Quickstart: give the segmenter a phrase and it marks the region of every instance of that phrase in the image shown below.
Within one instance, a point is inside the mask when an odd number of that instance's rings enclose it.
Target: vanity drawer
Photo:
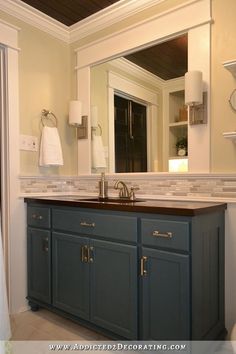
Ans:
[[[85,235],[97,236],[115,240],[121,240],[133,242],[137,242],[137,217],[118,215],[113,215],[106,213],[102,214],[94,212],[86,212],[73,209],[75,208],[67,209],[56,209],[56,208],[52,210],[52,221],[53,229],[58,230],[77,233]]]
[[[190,240],[189,222],[185,221],[158,220],[147,219],[141,218],[141,228],[142,242],[144,245],[161,247],[180,250],[186,251],[190,250]]]
[[[44,228],[49,228],[51,227],[50,222],[51,224],[50,212],[50,208],[46,207],[30,206],[28,206],[27,211],[27,224],[30,226],[32,226]]]

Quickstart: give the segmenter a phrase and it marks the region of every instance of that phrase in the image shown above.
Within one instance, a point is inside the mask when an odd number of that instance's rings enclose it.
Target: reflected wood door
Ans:
[[[147,135],[146,112],[146,106],[128,99],[115,95],[114,99],[115,111],[115,172],[147,172]]]

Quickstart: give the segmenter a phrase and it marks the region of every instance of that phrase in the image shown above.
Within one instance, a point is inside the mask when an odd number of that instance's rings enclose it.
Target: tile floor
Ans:
[[[20,340],[40,340],[79,341],[95,341],[99,340],[104,341],[109,340],[109,339],[97,333],[79,325],[73,322],[48,311],[43,309],[36,312],[28,311],[18,314],[11,316],[11,322],[12,336],[11,340],[19,341]]]

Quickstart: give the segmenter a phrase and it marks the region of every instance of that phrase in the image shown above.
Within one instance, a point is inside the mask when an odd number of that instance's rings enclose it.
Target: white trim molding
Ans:
[[[70,42],[72,43],[95,33],[127,18],[160,3],[161,3],[167,0],[120,0],[120,1],[102,10],[97,13],[92,15],[85,19],[80,21],[74,25],[70,26]]]
[[[135,78],[145,81],[147,81],[154,86],[159,88],[163,88],[164,85],[165,87],[166,82],[170,81],[171,80],[166,81],[135,64],[128,60],[124,58],[119,58],[109,63],[111,64],[110,65],[123,71],[128,72],[130,74],[135,76]]]
[[[20,0],[0,0],[0,9],[5,12],[45,32],[67,43],[72,43],[95,33],[128,17],[136,14],[157,4],[164,2],[165,0],[122,0],[82,20],[71,26],[65,25],[27,4]]]
[[[19,0],[0,0],[0,10],[23,21],[24,22],[29,24],[55,37],[56,38],[68,43],[70,42],[70,34],[69,27],[63,24],[44,14],[40,11],[35,9],[29,5]]]
[[[0,0],[0,10],[25,22],[67,43],[73,43],[115,24],[125,19],[166,1],[167,0],[122,0],[82,20],[71,26],[67,26],[47,15],[20,0]],[[154,14],[153,19],[175,11],[186,6],[187,6],[204,1],[205,0],[187,0],[182,4],[159,14]]]
[[[2,21],[0,23],[0,41],[2,45],[6,47],[6,59],[7,63],[5,71],[6,79],[6,111],[3,118],[5,122],[2,122],[4,138],[2,149],[2,170],[1,179],[4,202],[3,209],[4,207],[4,230],[6,234],[4,236],[8,243],[8,269],[7,280],[9,292],[9,302],[10,310],[13,314],[25,306],[26,286],[26,263],[21,260],[26,259],[25,239],[26,241],[25,216],[25,210],[23,201],[18,199],[19,193],[19,179],[18,181],[20,163],[19,148],[19,93],[18,89],[19,85],[18,58],[19,53],[18,46],[18,29]]]
[[[147,102],[154,105],[159,105],[160,102],[158,102],[158,96],[160,96],[160,92],[158,90],[154,91],[120,74],[110,71],[108,73],[108,86],[116,91],[119,91],[124,93],[131,97],[138,99],[138,100]]]
[[[107,36],[80,47],[75,50],[77,53],[77,63],[76,70],[87,66],[91,66],[132,53],[132,52],[143,49],[170,39],[179,35],[186,33],[195,28],[212,22],[210,7],[210,0],[195,0],[184,4],[175,8],[147,19],[144,21],[111,34]]]
[[[6,46],[10,48],[19,50],[17,47],[17,41],[19,28],[8,24],[7,22],[0,20],[0,43],[1,43],[5,46]]]

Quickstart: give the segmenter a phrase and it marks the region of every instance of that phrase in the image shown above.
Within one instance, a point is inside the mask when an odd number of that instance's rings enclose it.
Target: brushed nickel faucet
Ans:
[[[140,188],[136,187],[131,187],[130,190],[130,192],[127,186],[123,181],[119,180],[115,182],[114,189],[119,189],[119,198],[124,199],[135,200],[136,198],[135,194],[135,190],[137,190]]]

